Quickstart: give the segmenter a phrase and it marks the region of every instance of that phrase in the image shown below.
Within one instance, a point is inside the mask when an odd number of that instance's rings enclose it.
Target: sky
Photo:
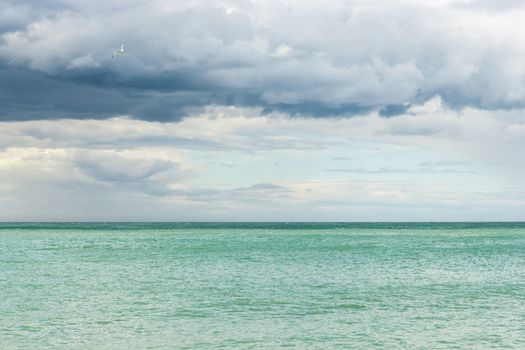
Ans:
[[[512,0],[330,0],[149,0],[0,0],[0,221],[525,221],[525,30],[525,2]],[[111,58],[124,42],[126,54]]]

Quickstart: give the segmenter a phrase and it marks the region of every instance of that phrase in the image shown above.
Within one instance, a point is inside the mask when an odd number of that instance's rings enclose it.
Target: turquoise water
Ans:
[[[134,224],[16,224],[0,224],[0,349],[402,349],[525,349],[525,224]]]

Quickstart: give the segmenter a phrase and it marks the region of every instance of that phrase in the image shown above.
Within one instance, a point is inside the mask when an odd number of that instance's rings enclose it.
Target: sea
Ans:
[[[0,223],[0,349],[360,349],[525,349],[525,223]]]

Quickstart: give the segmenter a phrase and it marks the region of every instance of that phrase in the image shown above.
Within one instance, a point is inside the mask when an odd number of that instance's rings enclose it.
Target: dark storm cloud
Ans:
[[[79,118],[90,118],[95,117],[102,118],[121,113],[126,105],[127,99],[125,95],[113,89],[106,89],[54,78],[44,73],[9,67],[0,65],[0,74],[2,78],[0,85],[0,120],[20,120],[64,118],[68,117]]]
[[[56,75],[0,64],[0,74],[2,78],[0,85],[0,120],[6,121],[11,120],[55,119],[64,118],[91,118],[100,119],[118,115],[128,115],[145,120],[162,121],[178,120],[189,113],[199,111],[201,107],[212,105],[233,105],[241,107],[263,107],[263,113],[270,113],[274,111],[283,111],[292,115],[325,116],[352,115],[369,111],[373,108],[354,105],[329,106],[317,101],[306,101],[296,104],[270,104],[262,100],[260,93],[246,91],[242,89],[226,88],[212,84],[207,85],[195,75],[171,74],[167,76],[130,78],[120,76],[113,71],[87,70],[81,74],[66,72]]]
[[[525,99],[524,39],[519,18],[504,10],[499,17],[490,16],[490,12],[510,8],[522,11],[515,1],[498,2],[497,6],[487,1],[456,1],[449,4],[398,0],[386,3],[371,1],[296,2],[227,0],[213,1],[156,1],[119,0],[110,2],[98,0],[0,1],[0,120],[19,120],[61,118],[105,118],[117,115],[128,115],[139,119],[166,121],[175,120],[209,105],[257,106],[268,112],[279,110],[290,114],[322,117],[360,114],[375,110],[385,117],[403,114],[409,106],[440,95],[446,104],[458,108],[469,106],[487,109],[524,107]],[[126,54],[112,60],[110,53],[126,41]],[[470,11],[479,7],[488,11]]]
[[[0,119],[4,121],[11,120],[53,119],[66,118],[106,118],[117,115],[130,115],[141,119],[162,121],[179,119],[187,113],[206,105],[223,105],[256,106],[259,102],[257,96],[247,93],[214,89],[206,91],[205,87],[179,79],[175,76],[169,77],[128,79],[122,78],[110,71],[105,72],[95,71],[91,74],[66,74],[58,76],[17,67],[11,67],[0,64]]]

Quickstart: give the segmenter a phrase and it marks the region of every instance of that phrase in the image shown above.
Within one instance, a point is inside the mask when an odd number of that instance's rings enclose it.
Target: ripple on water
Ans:
[[[105,349],[142,349],[146,348],[215,349],[245,348],[276,349],[285,347],[330,349],[343,348],[381,349],[400,348],[434,349],[469,348],[525,349],[525,226],[475,226],[450,224],[445,227],[400,225],[366,226],[325,225],[289,226],[285,229],[272,226],[192,227],[104,225],[92,227],[87,224],[81,227],[59,225],[55,228],[0,228],[0,330],[1,348],[69,349],[74,348]]]

